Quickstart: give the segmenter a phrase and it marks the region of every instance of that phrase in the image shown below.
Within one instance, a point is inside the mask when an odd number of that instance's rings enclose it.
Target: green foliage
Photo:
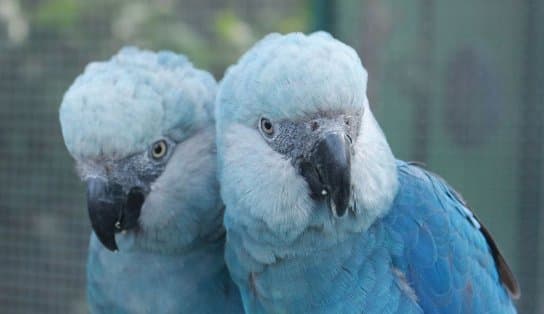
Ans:
[[[80,17],[81,7],[79,3],[75,0],[54,0],[50,1],[45,1],[37,7],[33,17],[34,25],[40,27],[51,27],[60,29],[63,28],[75,26]]]
[[[24,14],[28,19],[30,34],[26,39],[26,45],[30,46],[32,41],[46,38],[53,38],[60,44],[67,47],[81,55],[89,55],[88,61],[105,58],[124,45],[135,45],[153,50],[168,49],[186,54],[198,66],[209,69],[217,75],[221,74],[228,65],[232,63],[252,44],[265,34],[271,32],[307,31],[309,18],[308,6],[306,1],[287,2],[287,0],[267,3],[261,7],[251,7],[241,10],[237,1],[219,5],[212,0],[200,2],[193,0],[178,1],[174,0],[151,1],[141,0],[94,1],[72,0],[11,0],[21,5]]]

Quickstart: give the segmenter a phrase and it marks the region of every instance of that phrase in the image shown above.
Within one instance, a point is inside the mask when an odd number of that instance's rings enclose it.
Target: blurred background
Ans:
[[[369,93],[370,101],[396,155],[402,159],[423,161],[432,170],[440,174],[461,192],[479,217],[491,231],[521,283],[522,295],[519,305],[522,313],[544,313],[544,234],[540,230],[544,224],[544,144],[544,1],[534,0],[429,0],[407,1],[379,0],[347,1],[317,0],[231,0],[220,3],[210,0],[105,1],[63,0],[0,0],[0,313],[85,313],[85,262],[90,225],[86,214],[84,186],[76,177],[72,161],[64,146],[59,129],[58,108],[64,92],[88,62],[108,58],[124,45],[129,44],[152,49],[169,49],[187,54],[196,65],[213,72],[217,79],[255,41],[270,32],[327,30],[357,50],[369,72]]]

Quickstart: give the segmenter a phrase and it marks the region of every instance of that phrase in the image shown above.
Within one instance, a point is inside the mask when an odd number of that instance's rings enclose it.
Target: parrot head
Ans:
[[[139,244],[151,247],[156,243],[167,243],[169,239],[179,238],[187,243],[198,234],[200,227],[212,224],[197,209],[218,207],[213,191],[215,187],[212,149],[213,135],[200,134],[203,129],[213,124],[212,114],[217,82],[206,72],[195,69],[184,56],[165,51],[157,53],[129,47],[123,49],[108,61],[90,63],[64,95],[60,109],[60,120],[62,132],[67,149],[76,161],[78,173],[87,186],[87,206],[92,228],[103,245],[111,250],[117,250],[121,234],[138,240]],[[172,229],[182,229],[179,236],[174,236]],[[200,198],[199,206],[195,206],[195,198]]]
[[[254,221],[263,222],[259,226],[284,239],[294,239],[309,227],[346,228],[358,231],[369,226],[390,205],[397,190],[397,182],[395,160],[383,133],[373,117],[366,95],[367,74],[354,50],[323,32],[306,35],[298,33],[284,35],[274,34],[267,36],[246,53],[237,64],[229,68],[221,84],[217,99],[216,112],[221,193],[227,206],[226,224],[233,220],[248,226],[255,225]]]

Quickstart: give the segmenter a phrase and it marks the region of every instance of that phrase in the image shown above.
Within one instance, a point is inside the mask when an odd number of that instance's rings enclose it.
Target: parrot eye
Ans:
[[[269,119],[265,118],[261,118],[260,123],[260,128],[264,134],[268,136],[272,136],[274,132],[274,128],[272,123]]]
[[[166,155],[167,151],[167,144],[165,140],[159,140],[152,145],[151,152],[152,157],[156,160],[160,159]]]

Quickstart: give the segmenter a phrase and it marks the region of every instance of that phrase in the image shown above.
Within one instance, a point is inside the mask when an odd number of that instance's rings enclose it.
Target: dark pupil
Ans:
[[[264,126],[265,130],[270,131],[272,129],[272,125],[271,125],[270,121],[266,120],[265,122],[264,120]]]
[[[162,152],[162,146],[160,144],[156,144],[154,149],[154,153],[157,155],[160,155]]]

